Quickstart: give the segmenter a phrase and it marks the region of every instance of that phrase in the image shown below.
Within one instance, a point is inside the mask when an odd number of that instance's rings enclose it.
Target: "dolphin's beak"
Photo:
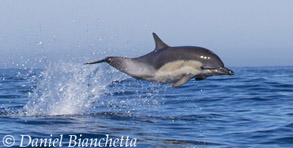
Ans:
[[[222,67],[221,70],[224,74],[229,75],[234,75],[234,72],[231,70],[225,67]]]
[[[234,75],[234,72],[231,70],[229,70],[228,74],[229,72],[229,75]]]

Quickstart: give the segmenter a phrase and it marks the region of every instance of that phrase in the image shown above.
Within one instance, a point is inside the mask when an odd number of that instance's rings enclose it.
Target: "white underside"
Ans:
[[[200,68],[202,64],[200,62],[194,61],[187,61],[179,60],[181,61],[170,62],[161,67],[159,70],[155,70],[152,66],[149,65],[144,63],[140,63],[136,61],[129,60],[125,60],[124,63],[125,67],[127,67],[124,72],[134,77],[143,79],[151,81],[154,81],[162,83],[173,83],[181,79],[184,75],[188,74],[197,75],[203,72]]]
[[[179,80],[185,75],[189,74],[194,75],[194,76],[199,74],[202,72],[201,68],[200,68],[202,64],[200,62],[194,61],[186,61],[180,60],[182,61],[171,62],[166,64],[157,71],[154,76],[154,80],[159,82],[166,83],[170,83],[175,82]]]

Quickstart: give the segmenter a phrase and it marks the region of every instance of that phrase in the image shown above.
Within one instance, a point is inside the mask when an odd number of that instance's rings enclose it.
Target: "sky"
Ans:
[[[137,57],[152,51],[155,47],[151,32],[156,32],[164,42],[171,46],[179,46],[188,45],[205,47],[213,51],[222,59],[226,66],[293,66],[293,0],[223,0],[219,1],[213,0],[185,0],[181,1],[169,0],[151,0],[145,1],[129,0],[125,1],[105,0],[89,0],[85,1],[69,0],[45,0],[41,1],[23,0],[2,0],[0,7],[0,68],[41,68],[51,62],[62,62],[81,63],[98,60],[107,56],[118,56]]]

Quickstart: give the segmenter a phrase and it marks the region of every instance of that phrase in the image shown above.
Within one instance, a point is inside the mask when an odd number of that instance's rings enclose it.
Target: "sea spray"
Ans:
[[[66,115],[83,114],[88,112],[91,108],[94,101],[99,99],[101,95],[105,92],[107,86],[116,80],[122,80],[128,77],[127,76],[108,66],[99,65],[93,66],[88,66],[80,64],[70,63],[66,63],[53,63],[49,64],[45,70],[38,76],[40,79],[37,84],[36,88],[28,96],[28,101],[24,108],[24,113],[27,115]]]

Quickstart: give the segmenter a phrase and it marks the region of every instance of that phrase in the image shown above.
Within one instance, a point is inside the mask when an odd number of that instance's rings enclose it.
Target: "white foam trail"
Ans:
[[[85,66],[87,65],[68,63],[54,63],[56,64],[51,64],[43,71],[41,75],[41,79],[33,93],[29,94],[28,103],[24,107],[24,111],[26,115],[62,115],[83,114],[90,111],[93,102],[98,99],[102,95],[106,88],[111,83],[116,80],[122,80],[128,77],[127,76],[118,72],[118,71],[114,69],[109,66],[97,65]]]

